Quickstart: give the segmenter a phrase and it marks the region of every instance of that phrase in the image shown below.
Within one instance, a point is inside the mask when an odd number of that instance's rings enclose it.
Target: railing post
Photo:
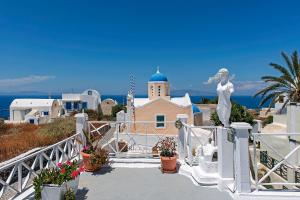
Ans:
[[[88,115],[85,113],[79,113],[75,115],[76,121],[76,133],[80,133],[82,135],[83,143],[84,147],[86,144],[86,139],[83,133],[83,130],[87,130]]]
[[[218,172],[219,176],[218,189],[223,190],[227,189],[227,185],[233,182],[234,180],[234,176],[233,155],[234,157],[233,150],[233,143],[228,141],[227,137],[227,133],[228,129],[222,127],[218,127],[217,130],[217,136],[218,156]]]
[[[250,193],[251,191],[250,173],[249,150],[249,131],[253,130],[250,124],[242,122],[243,123],[233,123],[231,124],[231,128],[233,128],[235,133],[235,146],[234,150],[235,160],[235,180],[236,186],[238,193]]]
[[[185,161],[186,153],[186,149],[184,148],[186,144],[185,137],[186,139],[186,134],[185,127],[183,126],[179,129],[178,136],[178,148],[179,160],[181,161]],[[188,119],[188,116],[185,114],[178,114],[177,116],[177,120],[180,120],[181,122],[186,124]]]
[[[116,148],[117,154],[116,152],[116,157],[119,157],[120,150],[119,147],[119,139],[120,127],[121,123],[117,122],[116,125],[116,140],[115,145],[116,143]]]
[[[18,172],[18,184],[17,182],[18,186],[18,190],[21,194],[22,190],[22,163],[19,163],[17,168]]]
[[[188,128],[188,131],[186,141],[186,146],[188,146],[188,148],[185,148],[188,152],[187,151],[188,155],[187,153],[188,157],[188,161],[191,167],[193,164],[193,159],[192,150],[193,152],[192,147],[192,143],[191,139],[192,141],[191,134],[191,130],[192,132],[191,128]]]

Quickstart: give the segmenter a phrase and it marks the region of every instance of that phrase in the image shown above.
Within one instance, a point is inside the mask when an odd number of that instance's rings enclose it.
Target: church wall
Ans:
[[[143,133],[152,134],[156,134],[177,135],[178,131],[175,126],[174,123],[178,114],[187,114],[189,118],[188,121],[189,124],[193,124],[193,119],[192,110],[191,106],[186,107],[182,107],[174,104],[170,102],[167,100],[161,98],[161,99],[156,100],[142,107],[138,108],[135,109],[135,121],[149,121],[153,123],[147,125],[147,129],[143,124],[136,123],[133,127],[132,125],[131,130],[133,132],[139,133]],[[172,121],[171,123],[165,123],[165,128],[156,128],[156,115],[157,115],[160,114],[165,115],[165,120],[168,122],[168,121]]]

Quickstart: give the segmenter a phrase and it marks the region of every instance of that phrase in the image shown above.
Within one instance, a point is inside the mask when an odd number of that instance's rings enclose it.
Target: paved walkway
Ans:
[[[212,187],[195,186],[190,179],[184,176],[177,174],[162,174],[158,168],[146,168],[140,169],[136,168],[132,169],[128,168],[116,168],[114,169],[104,169],[99,172],[94,174],[84,173],[80,178],[80,183],[77,195],[77,199],[100,200],[169,200],[196,200],[200,199],[211,200],[230,200],[232,199],[227,192],[221,192],[217,189]]]

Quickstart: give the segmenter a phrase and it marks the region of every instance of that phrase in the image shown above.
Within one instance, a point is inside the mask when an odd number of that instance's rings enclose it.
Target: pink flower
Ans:
[[[65,163],[70,166],[73,164],[69,161],[69,160]]]
[[[62,167],[62,163],[58,163],[57,165],[60,169]]]
[[[84,166],[81,166],[79,170],[80,173],[84,172],[85,170]]]
[[[83,151],[87,151],[89,148],[89,146],[84,146]]]

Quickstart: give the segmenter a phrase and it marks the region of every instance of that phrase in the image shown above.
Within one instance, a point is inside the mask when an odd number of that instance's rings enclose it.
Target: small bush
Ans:
[[[263,126],[265,126],[269,124],[273,123],[273,116],[268,116],[267,118],[263,120]]]
[[[115,118],[117,113],[121,111],[122,110],[126,111],[126,107],[123,105],[119,104],[112,107],[112,114],[111,112],[112,117],[114,117]]]
[[[98,112],[90,109],[88,109],[84,111],[88,116],[88,119],[92,121],[97,121],[98,119]]]
[[[218,102],[218,97],[210,98],[202,97],[200,102],[198,103],[203,104],[217,104]]]
[[[235,122],[244,122],[248,123],[252,125],[254,124],[254,118],[252,114],[248,111],[247,110],[246,108],[241,105],[234,103],[232,105],[230,120],[229,119],[230,123]],[[211,114],[211,121],[215,124],[213,125],[218,126],[222,125],[221,121],[219,119],[217,112],[215,112]]]

